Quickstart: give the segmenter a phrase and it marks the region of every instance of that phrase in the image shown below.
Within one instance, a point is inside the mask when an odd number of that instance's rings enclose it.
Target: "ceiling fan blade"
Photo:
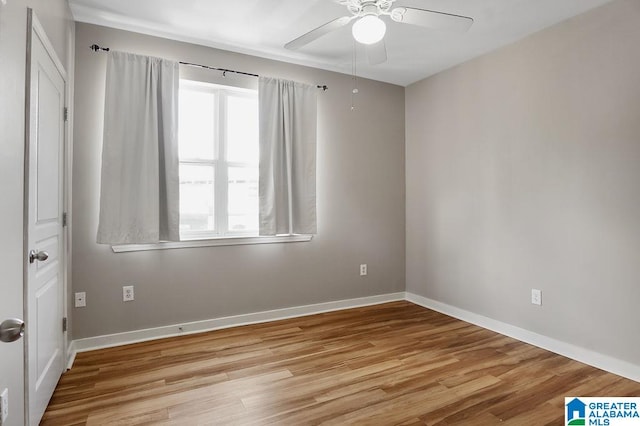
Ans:
[[[296,50],[317,39],[348,24],[354,17],[352,16],[346,16],[344,17],[338,18],[323,25],[287,43],[284,47],[291,50]]]
[[[465,32],[470,28],[474,21],[472,18],[468,17],[426,10],[404,7],[399,7],[391,10],[391,19],[397,22],[421,26],[433,29],[438,29],[461,32]]]
[[[387,61],[387,53],[385,44],[384,39],[377,43],[369,45],[366,45],[366,52],[369,64],[372,65],[377,65],[383,63]]]

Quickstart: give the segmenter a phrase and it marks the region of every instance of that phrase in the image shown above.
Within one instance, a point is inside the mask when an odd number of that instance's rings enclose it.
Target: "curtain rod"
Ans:
[[[221,68],[198,64],[181,61],[178,62],[183,65],[203,68],[218,71],[222,71],[224,77],[227,72],[242,75],[254,77],[259,77],[259,75],[257,74],[250,73],[228,69]],[[96,52],[100,51],[109,52],[110,48],[106,47],[102,47],[96,44],[90,45],[90,49]],[[324,91],[328,90],[328,85],[317,85],[316,87]]]

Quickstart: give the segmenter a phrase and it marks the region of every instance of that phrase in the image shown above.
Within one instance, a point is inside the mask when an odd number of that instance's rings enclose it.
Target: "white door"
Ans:
[[[27,83],[29,88],[27,149],[28,159],[25,187],[27,191],[27,223],[26,296],[25,317],[27,341],[26,372],[27,397],[29,424],[38,425],[64,368],[63,299],[64,292],[63,207],[63,184],[64,114],[65,78],[64,71],[35,15],[30,13],[30,51],[28,68],[30,73]]]

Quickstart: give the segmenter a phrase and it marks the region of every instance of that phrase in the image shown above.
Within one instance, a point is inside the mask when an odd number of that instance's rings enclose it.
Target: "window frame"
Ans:
[[[212,159],[196,158],[185,158],[179,157],[179,166],[188,165],[212,167],[214,172],[214,182],[213,186],[214,198],[214,230],[180,230],[180,241],[192,241],[235,238],[240,237],[258,237],[259,228],[245,231],[235,231],[229,230],[229,168],[249,168],[258,171],[258,162],[252,163],[227,160],[228,144],[228,98],[232,96],[242,98],[258,100],[257,90],[222,84],[207,82],[180,77],[180,91],[184,89],[210,93],[214,94],[214,134],[213,147],[214,151]]]

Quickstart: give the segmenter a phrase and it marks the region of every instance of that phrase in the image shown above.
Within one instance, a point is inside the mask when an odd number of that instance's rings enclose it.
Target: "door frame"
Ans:
[[[66,223],[61,234],[62,242],[62,251],[60,255],[60,262],[62,266],[62,314],[64,318],[69,318],[69,311],[68,300],[71,252],[70,239],[71,232],[70,227],[72,150],[69,104],[71,92],[67,71],[58,56],[47,34],[32,8],[27,8],[27,36],[25,78],[24,167],[23,222],[23,317],[28,321],[28,293],[29,265],[28,261],[29,243],[29,199],[31,118],[31,75],[33,34],[36,33],[61,76],[64,82],[64,102],[66,110],[66,119],[63,124],[62,171],[62,193],[63,211],[67,215]],[[29,354],[28,335],[24,340],[24,407],[25,425],[30,423]],[[62,356],[66,366],[69,367],[69,361],[68,328],[63,334]]]

